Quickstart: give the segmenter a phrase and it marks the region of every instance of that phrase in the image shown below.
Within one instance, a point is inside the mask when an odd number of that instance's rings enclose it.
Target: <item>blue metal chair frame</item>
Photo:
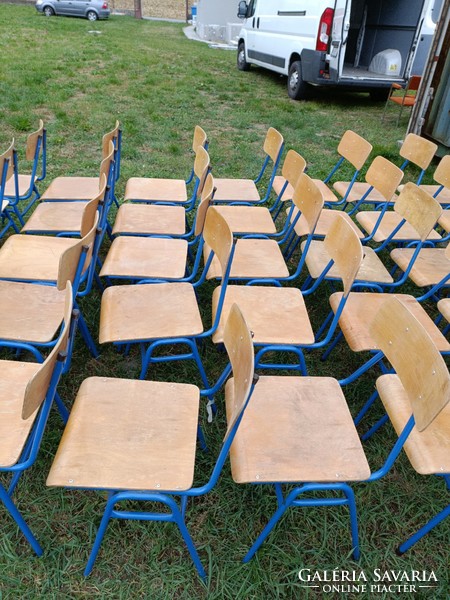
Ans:
[[[42,404],[19,460],[14,465],[7,467],[0,467],[0,472],[10,473],[12,477],[7,487],[0,483],[0,499],[16,523],[35,553],[40,557],[43,552],[42,548],[15,505],[12,498],[14,491],[23,472],[35,463],[52,404],[54,398],[64,422],[67,421],[68,413],[61,401],[56,391],[61,375],[67,371],[70,365],[70,359],[77,316],[76,311],[71,320],[68,347],[67,352],[61,352],[58,356],[45,399]],[[42,358],[37,362],[42,362]]]
[[[35,147],[32,168],[30,178],[30,186],[28,190],[24,195],[15,197],[6,197],[16,203],[16,202],[30,200],[26,207],[22,210],[20,214],[22,218],[26,215],[35,202],[41,197],[38,189],[35,183],[45,179],[46,173],[47,149],[47,136],[46,129],[42,128],[42,135],[38,136]]]

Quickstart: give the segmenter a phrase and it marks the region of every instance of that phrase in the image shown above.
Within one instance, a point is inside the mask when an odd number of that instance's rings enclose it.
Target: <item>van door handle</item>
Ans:
[[[260,19],[258,16],[257,21],[257,28],[259,28],[260,23]]]
[[[252,23],[252,28],[255,28],[255,18],[253,18]]]

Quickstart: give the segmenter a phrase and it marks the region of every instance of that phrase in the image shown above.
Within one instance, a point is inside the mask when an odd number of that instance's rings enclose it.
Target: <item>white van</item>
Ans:
[[[339,86],[357,90],[369,91],[374,99],[385,99],[392,82],[403,83],[413,74],[420,75],[427,57],[436,22],[439,17],[442,0],[331,0],[248,0],[239,2],[238,17],[245,19],[239,35],[237,65],[240,70],[247,71],[252,63],[288,76],[288,95],[294,99],[305,99],[312,86]]]

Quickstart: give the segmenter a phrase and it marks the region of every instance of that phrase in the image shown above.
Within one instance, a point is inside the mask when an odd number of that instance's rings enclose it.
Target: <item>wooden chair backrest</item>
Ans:
[[[233,243],[233,235],[227,222],[223,216],[216,210],[214,206],[209,206],[205,221],[203,233],[204,239],[206,243],[214,252],[220,263],[222,272],[221,274],[222,278],[225,274]]]
[[[13,139],[10,146],[4,153],[0,155],[0,178],[3,172],[5,161],[8,161],[8,167],[6,172],[6,176],[5,183],[10,179],[13,174],[14,170],[14,139]],[[0,185],[2,183],[0,179]],[[2,191],[0,189],[0,194]]]
[[[424,241],[435,226],[437,221],[442,213],[442,207],[438,201],[425,191],[421,189],[414,183],[408,182],[403,188],[394,205],[394,210],[404,218],[418,232],[420,241]]]
[[[308,226],[308,233],[312,233],[315,228],[323,207],[324,202],[322,193],[318,187],[310,177],[306,174],[302,173],[299,178],[295,187],[292,200],[295,205],[302,214],[306,221]]]
[[[427,169],[431,162],[438,148],[437,144],[434,143],[413,133],[409,133],[405,138],[399,152],[400,156],[418,166],[422,169]]]
[[[38,140],[43,136],[44,126],[43,121],[39,119],[39,126],[37,130],[33,132],[27,137],[26,148],[26,160],[32,161],[35,157]]]
[[[412,75],[414,76],[411,76],[408,82],[406,89],[406,94],[410,91],[417,91],[420,85],[422,77],[417,75]]]
[[[266,154],[271,158],[273,162],[277,162],[276,161],[284,143],[284,139],[282,135],[274,128],[270,127],[267,132],[263,147]]]
[[[112,161],[114,160],[114,145],[112,141],[109,141],[108,152],[105,158],[101,161],[99,177],[99,190],[101,186],[102,176],[104,174],[108,182],[108,178]]]
[[[196,125],[194,131],[193,141],[192,145],[192,149],[196,155],[198,147],[203,147],[204,149],[207,144],[207,137],[206,133],[200,126]]]
[[[60,291],[65,288],[68,281],[72,283],[74,281],[83,246],[87,246],[88,250],[83,268],[83,274],[90,265],[97,228],[99,216],[97,211],[95,211],[91,228],[82,239],[78,240],[78,242],[64,251],[59,260],[57,286]],[[91,212],[87,205],[84,210]]]
[[[404,175],[402,170],[384,157],[377,156],[371,164],[366,174],[366,181],[378,191],[384,197],[386,201],[390,201],[392,198]]]
[[[205,182],[202,192],[201,196],[201,200],[198,207],[196,216],[195,223],[194,235],[197,236],[201,234],[203,230],[207,211],[211,203],[213,197],[214,191],[214,183],[213,178],[211,173],[208,173]]]
[[[117,119],[114,129],[104,134],[102,140],[102,159],[106,159],[110,153],[110,143],[113,143],[113,148],[115,148],[117,139],[119,134],[120,124]]]
[[[201,194],[202,192],[206,177],[210,169],[210,158],[208,153],[203,146],[199,146],[195,157],[194,166],[194,172],[199,181],[198,189],[198,193]]]
[[[300,176],[305,170],[306,166],[306,162],[304,158],[294,150],[290,149],[287,153],[283,163],[281,174],[294,188]]]
[[[338,153],[342,156],[355,167],[355,169],[359,170],[363,167],[371,152],[373,147],[368,141],[351,130],[347,130],[343,135],[340,141],[337,149]]]
[[[51,380],[53,372],[59,353],[66,351],[70,327],[73,304],[71,283],[68,280],[66,288],[65,303],[63,319],[64,323],[62,331],[56,343],[51,352],[41,366],[28,383],[25,390],[22,411],[22,418],[27,419],[36,411],[45,399]]]
[[[231,417],[228,422],[228,426],[225,438],[226,438],[236,422],[245,407],[254,377],[254,353],[251,333],[237,304],[235,302],[231,307],[227,321],[225,325],[223,338],[225,347],[227,351],[232,368],[233,374],[234,396],[234,404]]]
[[[450,399],[450,378],[448,370],[442,357],[426,330],[411,313],[406,306],[394,297],[388,297],[371,323],[370,330],[376,346],[380,348],[394,368],[410,400],[417,428],[421,432],[427,427],[447,404]]]
[[[344,296],[348,296],[363,259],[363,248],[356,232],[337,210],[336,215],[324,240],[325,247],[329,256],[333,259],[343,283],[344,292]]]
[[[440,161],[434,173],[433,178],[438,184],[450,189],[450,154],[443,157]]]

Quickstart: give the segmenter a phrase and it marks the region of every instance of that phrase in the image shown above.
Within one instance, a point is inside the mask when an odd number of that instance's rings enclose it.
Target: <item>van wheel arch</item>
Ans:
[[[304,81],[302,75],[302,66],[300,60],[295,60],[291,62],[289,69],[287,86],[288,90],[288,94],[291,99],[298,100],[305,99],[308,97],[310,90],[309,84]]]
[[[237,66],[239,70],[243,71],[247,71],[249,70],[251,65],[246,61],[245,54],[245,43],[243,39],[240,39],[238,43],[237,58]]]

